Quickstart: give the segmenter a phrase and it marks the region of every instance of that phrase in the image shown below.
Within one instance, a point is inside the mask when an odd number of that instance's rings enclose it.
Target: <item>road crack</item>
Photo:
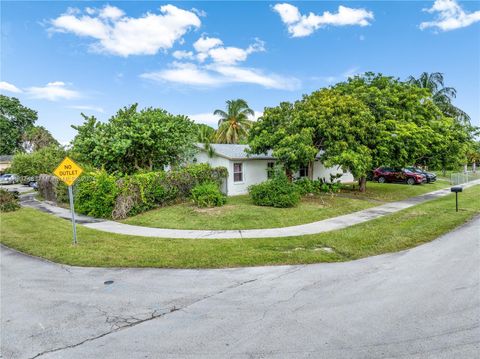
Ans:
[[[29,359],[34,359],[50,353],[56,352],[77,347],[89,342],[96,340],[125,329],[130,328],[155,319],[163,317],[171,313],[187,309],[189,307],[208,299],[224,293],[228,291],[256,281],[259,279],[254,277],[254,279],[246,280],[232,285],[222,289],[210,295],[204,296],[192,302],[184,307],[178,307],[174,306],[164,312],[159,312],[155,310],[151,313],[149,317],[142,319],[137,318],[133,316],[126,317],[118,316],[111,316],[106,312],[97,308],[100,312],[106,316],[105,322],[111,326],[110,330],[102,334],[85,339],[79,342],[61,347],[47,350],[39,353]]]

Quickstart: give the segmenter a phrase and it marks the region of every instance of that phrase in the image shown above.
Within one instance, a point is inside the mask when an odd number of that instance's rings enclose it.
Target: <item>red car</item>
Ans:
[[[416,184],[420,184],[427,181],[425,175],[418,173],[413,172],[406,169],[401,169],[386,167],[379,167],[373,171],[373,177],[374,181],[378,181],[379,183],[394,182],[399,182],[406,183],[410,185]]]

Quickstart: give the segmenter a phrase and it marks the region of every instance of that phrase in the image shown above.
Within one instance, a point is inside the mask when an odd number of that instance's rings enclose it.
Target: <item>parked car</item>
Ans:
[[[378,181],[379,183],[394,182],[401,182],[406,183],[410,185],[417,184],[421,184],[427,181],[426,176],[422,174],[413,172],[407,169],[402,169],[387,167],[380,167],[375,169],[373,173],[373,177],[374,181]]]
[[[432,183],[436,181],[437,179],[437,177],[435,173],[427,172],[419,168],[415,167],[407,167],[406,169],[412,172],[422,174],[426,176],[427,183]]]
[[[5,174],[0,176],[0,184],[4,184],[2,185],[9,184],[14,184],[18,182],[18,177],[14,174]]]

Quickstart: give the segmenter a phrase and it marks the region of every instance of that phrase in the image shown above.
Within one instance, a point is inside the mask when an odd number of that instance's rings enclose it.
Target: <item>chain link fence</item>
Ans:
[[[452,173],[450,177],[450,181],[451,185],[455,185],[464,184],[469,182],[480,178],[478,172],[467,171],[465,172],[456,172]]]

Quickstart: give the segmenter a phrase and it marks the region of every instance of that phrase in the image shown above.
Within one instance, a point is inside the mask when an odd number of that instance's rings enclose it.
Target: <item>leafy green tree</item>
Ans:
[[[403,167],[424,160],[436,151],[443,154],[441,144],[449,143],[447,135],[452,125],[452,119],[445,116],[431,98],[430,91],[380,74],[367,73],[362,76],[357,76],[329,88],[317,91],[292,104],[284,103],[277,107],[265,109],[264,114],[254,125],[250,134],[250,142],[252,153],[262,153],[270,149],[286,165],[287,169],[294,170],[314,159],[316,153],[320,152],[322,161],[328,166],[341,166],[344,170],[348,170],[358,179],[360,191],[365,191],[367,174],[374,168],[382,165]],[[459,137],[459,142],[464,144],[466,140]]]
[[[456,98],[457,90],[452,87],[445,87],[443,74],[439,72],[430,73],[424,72],[417,78],[410,76],[407,80],[407,82],[421,88],[428,89],[432,95],[432,100],[443,112],[446,116],[455,118],[463,122],[470,122],[470,117],[464,111],[453,105],[452,99]]]
[[[104,167],[108,172],[116,172],[129,174],[137,171],[163,169],[166,165],[175,166],[181,163],[193,153],[195,140],[197,133],[193,122],[185,116],[175,116],[161,109],[147,108],[138,112],[136,104],[119,110],[115,116],[111,117],[107,123],[100,123],[93,117],[83,116],[85,120],[84,124],[79,126],[71,126],[79,132],[74,139],[72,152],[80,159],[98,168]]]
[[[241,99],[237,99],[235,100],[230,100],[226,101],[226,111],[218,109],[214,111],[214,115],[219,116],[218,127],[216,139],[217,143],[239,143],[247,138],[248,132],[252,125],[252,121],[248,120],[248,116],[254,116],[254,111],[250,108],[245,100]]]
[[[47,129],[42,126],[34,126],[30,128],[23,134],[22,139],[23,143],[22,146],[27,152],[36,151],[42,148],[52,146],[61,146],[58,142]]]
[[[30,153],[24,153],[18,152],[14,155],[11,166],[9,170],[10,171],[21,176],[36,176],[42,174],[51,174],[53,171],[60,163],[66,154],[64,149],[55,145],[51,145]]]
[[[18,99],[16,98],[0,95],[0,154],[12,154],[22,149],[22,140],[23,136],[33,125],[37,119],[37,112],[22,105]]]

